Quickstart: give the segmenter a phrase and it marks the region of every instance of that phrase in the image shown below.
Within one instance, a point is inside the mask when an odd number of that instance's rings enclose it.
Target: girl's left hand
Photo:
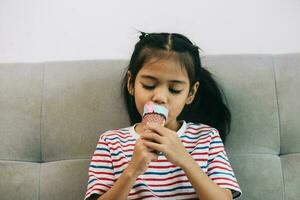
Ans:
[[[145,140],[144,143],[149,148],[159,152],[162,152],[170,162],[177,166],[182,167],[186,162],[190,156],[190,155],[186,150],[176,132],[169,129],[160,125],[155,124],[151,123],[148,123],[145,128],[146,130],[142,136],[141,135],[141,139]]]

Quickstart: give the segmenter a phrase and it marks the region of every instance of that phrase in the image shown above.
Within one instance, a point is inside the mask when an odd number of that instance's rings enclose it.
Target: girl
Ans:
[[[111,200],[134,199],[196,199],[207,200],[222,199],[227,200],[241,196],[241,191],[225,152],[223,142],[230,128],[230,113],[223,101],[220,90],[209,72],[201,66],[200,58],[197,46],[193,45],[191,41],[181,34],[157,33],[146,34],[142,32],[133,52],[123,83],[123,90],[126,104],[132,125],[131,127],[108,131],[101,135],[95,152],[90,165],[88,187],[85,199],[104,199]],[[151,123],[146,124],[142,123],[143,107],[148,101],[166,107],[169,111],[169,115],[164,126]]]

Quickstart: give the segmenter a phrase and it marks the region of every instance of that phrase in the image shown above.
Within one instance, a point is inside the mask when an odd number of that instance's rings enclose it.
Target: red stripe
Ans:
[[[125,134],[121,132],[122,133],[113,133],[107,134],[105,135],[109,137],[116,136],[117,136],[123,139],[126,139],[132,137],[130,134],[123,135]]]
[[[223,145],[219,145],[219,146],[210,147],[209,150],[218,149],[219,148],[224,149],[224,146]]]
[[[198,135],[201,137],[203,135],[207,133],[212,132],[210,131],[205,130],[194,132],[192,132],[188,130],[187,131],[186,129],[185,134]]]
[[[129,161],[126,161],[122,163],[117,165],[114,165],[114,168],[119,168],[126,164],[127,166],[128,162]]]
[[[191,130],[197,131],[201,130],[202,131],[211,131],[213,128],[209,126],[201,126],[198,128],[194,128],[191,126],[190,126],[186,129],[188,130],[193,129]]]
[[[208,154],[208,156],[213,156],[223,152],[223,150],[215,152],[213,152]]]
[[[112,150],[116,150],[121,148],[121,147],[125,148],[126,147],[133,147],[136,145],[134,144],[121,145],[119,142],[120,146],[113,147],[109,148]]]
[[[115,162],[117,162],[121,160],[125,158],[123,157],[121,157],[117,159],[112,159],[113,164]]]
[[[198,155],[208,155],[208,153],[206,151],[205,154],[202,153],[204,152],[192,152],[191,155],[193,156]],[[207,160],[206,158],[205,160]]]
[[[133,196],[143,192],[149,192],[149,190],[143,189],[139,190],[138,190],[134,192],[130,192],[129,195],[129,196]],[[152,196],[148,195],[148,197],[156,197],[154,195],[150,195]],[[138,198],[141,199],[145,198],[145,196],[144,196],[140,197]]]
[[[193,152],[190,154],[195,155],[203,155],[207,156],[208,154],[208,152]]]
[[[103,157],[101,156],[105,157],[109,157],[110,159],[110,155],[108,154],[94,154],[93,157],[98,156]]]
[[[212,140],[219,139],[221,140],[220,136],[218,135],[216,135],[212,137]]]
[[[215,181],[222,180],[226,180],[237,184],[237,181],[234,180],[229,178],[221,177],[218,177],[214,178],[210,178]],[[217,183],[217,182],[216,181],[216,183]]]
[[[189,181],[187,180],[178,180],[180,181],[170,182],[172,183],[158,184],[147,184],[151,187],[156,187],[169,186],[180,183],[189,183]]]
[[[104,160],[92,159],[91,162],[96,162],[97,163],[101,162],[106,163],[112,163],[112,162],[108,160]]]
[[[185,176],[184,172],[183,174],[180,174],[166,178],[137,178],[137,180],[141,180],[144,181],[142,180],[151,181],[164,181],[174,179],[176,178]]]
[[[108,181],[115,182],[116,181],[115,177],[111,178],[106,178],[104,177],[98,178],[99,176],[97,175],[101,175],[100,176],[104,174],[102,173],[98,174],[94,174],[90,173],[89,175],[92,175],[89,177],[95,177],[99,180],[97,181],[103,182],[104,181]]]
[[[193,160],[198,161],[207,162],[208,160],[209,159],[205,159],[197,158]]]
[[[182,143],[193,144],[195,145],[197,142],[198,141],[189,141],[182,139],[182,141],[181,139]]]
[[[197,193],[193,192],[183,192],[179,193],[169,194],[163,195],[157,194],[157,197],[173,197],[185,195],[194,195]],[[149,192],[149,190],[148,190],[143,189],[139,190],[133,193],[129,193],[129,196],[133,196],[139,194],[143,192]],[[143,199],[151,197],[155,197],[156,196],[150,195],[146,195],[142,196],[142,195],[137,199]]]
[[[113,145],[120,144],[120,146],[125,147],[128,145],[131,145],[136,143],[129,143],[131,142],[135,142],[133,141],[126,141],[124,142],[116,141],[114,142],[106,142],[110,145]]]
[[[114,173],[108,172],[98,172],[91,170],[89,170],[89,173],[100,174],[102,174],[114,176]]]
[[[114,179],[109,178],[101,177],[102,178],[98,180],[103,181],[110,181],[114,182],[116,180]],[[100,174],[102,174],[101,172]]]
[[[224,167],[219,166],[215,166],[207,169],[209,170],[207,171],[212,171],[214,169],[220,169],[232,172],[232,170]]]
[[[213,160],[210,164],[215,163],[220,163],[229,167],[230,169],[231,167],[228,163],[221,161],[217,160]]]
[[[193,192],[183,192],[179,193],[176,193],[168,195],[156,195],[159,197],[173,197],[185,195],[194,195],[197,193]]]
[[[159,166],[149,165],[148,168],[153,169],[163,169],[170,168],[174,168],[177,166],[173,165]]]
[[[229,186],[234,187],[239,189],[239,187],[238,186],[234,184],[224,183],[216,183],[220,186]]]
[[[102,141],[97,141],[99,142],[96,144],[104,145],[108,146],[107,145],[106,143]]]
[[[206,140],[204,141],[198,140],[195,146],[196,146],[200,144],[205,144],[210,142],[210,140]],[[209,135],[208,137],[210,137]]]

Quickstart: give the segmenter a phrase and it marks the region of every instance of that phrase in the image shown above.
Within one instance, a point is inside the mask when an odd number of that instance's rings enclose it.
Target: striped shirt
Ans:
[[[241,196],[241,191],[236,179],[233,171],[226,154],[223,143],[217,130],[207,125],[202,124],[186,123],[184,120],[181,127],[177,132],[177,134],[185,148],[198,164],[201,169],[207,174],[209,178],[222,188],[226,188],[231,190],[234,198]],[[109,190],[127,167],[129,161],[131,160],[135,144],[139,136],[135,131],[134,126],[126,128],[108,131],[100,135],[100,138],[90,164],[89,171],[89,178],[85,200],[93,194],[102,194]],[[157,161],[150,162],[148,168],[143,175],[139,176],[129,194],[128,199],[190,199],[197,198],[196,193],[193,187],[182,169],[169,162],[163,154],[159,154]]]

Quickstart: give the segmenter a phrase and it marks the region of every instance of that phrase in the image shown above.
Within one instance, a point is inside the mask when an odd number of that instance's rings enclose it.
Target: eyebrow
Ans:
[[[158,81],[158,79],[156,77],[148,75],[141,75],[141,78],[155,80],[153,81]],[[170,80],[167,82],[182,84],[187,84],[186,81],[180,80]]]

